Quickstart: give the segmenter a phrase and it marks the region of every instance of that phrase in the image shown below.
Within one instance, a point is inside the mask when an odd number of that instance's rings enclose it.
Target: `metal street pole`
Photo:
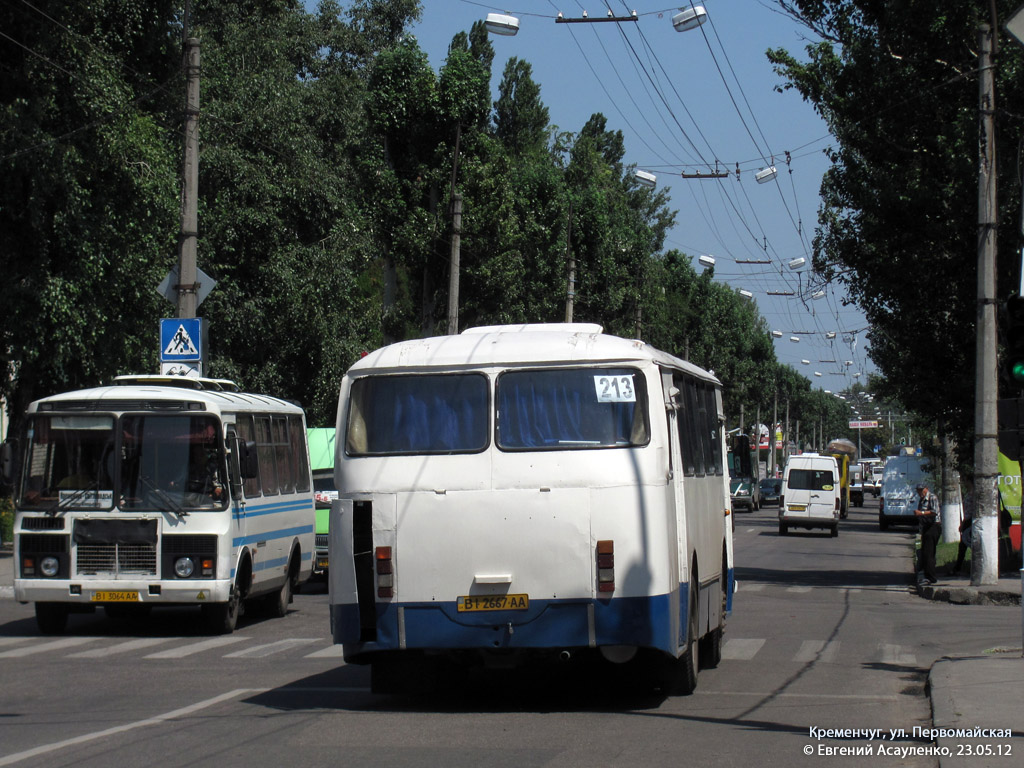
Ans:
[[[973,520],[971,585],[976,586],[996,584],[998,580],[997,550],[998,546],[997,373],[996,348],[996,279],[995,272],[996,250],[996,164],[994,126],[994,80],[992,70],[992,49],[994,35],[990,26],[983,23],[978,29],[979,59],[979,103],[980,125],[978,210],[977,301],[975,437],[975,515]]]

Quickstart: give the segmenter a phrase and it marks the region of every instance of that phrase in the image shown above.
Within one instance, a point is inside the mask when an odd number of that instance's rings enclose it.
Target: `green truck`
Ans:
[[[329,518],[331,502],[338,497],[334,479],[335,428],[307,428],[307,435],[314,489],[315,511],[315,543],[313,569],[313,575],[321,577],[327,574],[329,562],[328,534],[329,530]]]

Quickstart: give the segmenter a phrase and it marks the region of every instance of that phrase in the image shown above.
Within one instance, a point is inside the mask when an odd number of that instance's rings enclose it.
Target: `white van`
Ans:
[[[790,526],[809,528],[829,528],[833,537],[838,536],[838,525],[841,505],[838,461],[832,456],[806,453],[789,457],[785,466],[783,486],[779,507],[779,535],[787,535]]]
[[[892,524],[918,525],[915,511],[918,500],[916,485],[922,482],[928,483],[933,488],[930,474],[926,471],[925,458],[909,455],[890,456],[886,462],[882,480],[879,513],[879,529],[885,531]]]

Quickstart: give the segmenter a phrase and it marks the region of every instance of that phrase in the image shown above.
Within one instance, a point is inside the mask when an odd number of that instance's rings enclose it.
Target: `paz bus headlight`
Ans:
[[[46,556],[41,559],[40,564],[40,571],[43,576],[52,578],[58,574],[59,568],[59,562],[58,558],[51,556]]]
[[[191,557],[179,557],[174,563],[174,571],[177,577],[182,578],[188,578],[192,576],[195,570],[195,563]]]

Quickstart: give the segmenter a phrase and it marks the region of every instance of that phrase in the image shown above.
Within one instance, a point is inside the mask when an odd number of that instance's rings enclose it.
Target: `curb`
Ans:
[[[986,605],[1021,606],[1021,594],[997,588],[933,585],[917,585],[917,592],[922,598],[962,605]]]

